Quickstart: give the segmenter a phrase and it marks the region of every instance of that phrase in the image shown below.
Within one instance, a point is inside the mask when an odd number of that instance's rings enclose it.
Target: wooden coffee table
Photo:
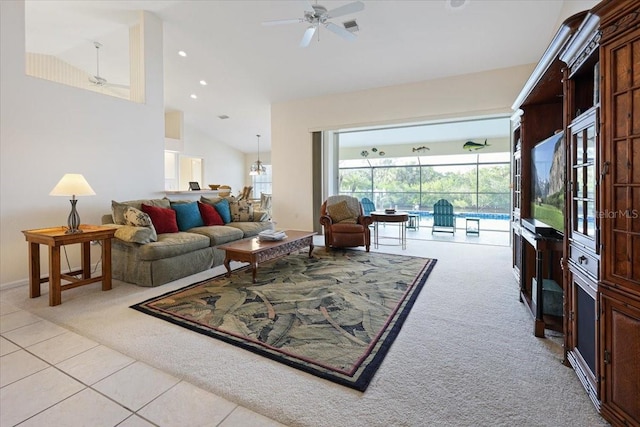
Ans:
[[[309,247],[309,258],[311,258],[314,247],[313,237],[317,232],[312,232],[296,230],[284,230],[287,238],[277,241],[261,241],[256,237],[242,240],[218,247],[226,252],[224,263],[227,270],[226,276],[230,277],[231,273],[230,262],[232,261],[249,262],[252,268],[252,277],[253,283],[256,283],[256,276],[257,268],[259,263],[287,255],[294,251],[307,247]]]

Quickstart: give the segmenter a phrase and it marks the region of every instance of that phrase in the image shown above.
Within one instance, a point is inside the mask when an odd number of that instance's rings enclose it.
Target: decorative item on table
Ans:
[[[285,239],[287,236],[285,232],[284,231],[268,230],[264,230],[258,234],[258,239],[261,241],[277,241]]]
[[[218,188],[219,193],[218,194],[219,197],[229,197],[231,194],[231,187],[228,185],[220,185]]]
[[[53,196],[71,196],[71,211],[68,217],[68,227],[65,234],[70,234],[83,233],[79,228],[80,224],[80,217],[76,209],[76,196],[87,196],[96,194],[85,179],[82,174],[65,174],[49,194]]]
[[[396,213],[396,209],[394,208],[387,208],[386,210],[385,208],[385,213],[388,214],[392,214]]]
[[[208,185],[211,190],[219,190],[217,189],[221,186],[218,184],[210,184]]]
[[[193,191],[197,191],[201,190],[199,183],[195,181],[191,181],[193,182],[189,182],[189,190]]]

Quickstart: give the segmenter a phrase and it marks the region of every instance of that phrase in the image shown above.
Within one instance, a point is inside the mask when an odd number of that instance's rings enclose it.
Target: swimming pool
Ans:
[[[455,213],[454,211],[454,217],[459,218],[464,218],[471,217],[483,219],[505,220],[509,221],[511,218],[510,214],[506,213],[495,213],[473,212],[463,212]],[[408,210],[407,212],[411,214],[417,215],[421,218],[433,218],[433,212],[429,211],[422,211]]]

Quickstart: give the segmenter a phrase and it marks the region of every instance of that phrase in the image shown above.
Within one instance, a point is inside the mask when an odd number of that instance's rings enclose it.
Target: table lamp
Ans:
[[[79,228],[80,222],[80,217],[76,209],[76,196],[84,196],[95,195],[95,193],[86,180],[81,174],[65,174],[49,194],[53,196],[71,196],[71,211],[68,217],[68,228],[65,234],[83,233]]]

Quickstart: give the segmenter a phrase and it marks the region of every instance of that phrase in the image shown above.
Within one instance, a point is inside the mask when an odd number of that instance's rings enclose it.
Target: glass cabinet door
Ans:
[[[581,243],[597,252],[597,233],[599,220],[596,203],[596,197],[598,184],[596,169],[597,145],[596,110],[571,126],[571,132],[572,136],[571,141],[571,210],[572,214],[571,221],[571,234],[572,239]]]

